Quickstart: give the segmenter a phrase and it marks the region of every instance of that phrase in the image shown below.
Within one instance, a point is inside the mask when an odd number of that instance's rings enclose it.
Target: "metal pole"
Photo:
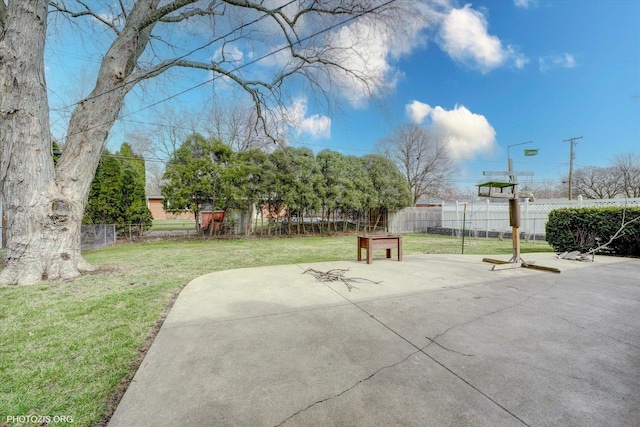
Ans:
[[[462,234],[462,254],[464,254],[464,249],[465,231],[466,213],[466,209],[467,205],[468,204],[464,203],[463,214]]]
[[[510,148],[516,146],[528,144],[532,143],[534,141],[528,141],[520,143],[510,145],[507,147],[508,157],[508,164],[509,178],[509,182],[515,182],[515,177],[513,174],[513,167],[512,160],[510,156]]]

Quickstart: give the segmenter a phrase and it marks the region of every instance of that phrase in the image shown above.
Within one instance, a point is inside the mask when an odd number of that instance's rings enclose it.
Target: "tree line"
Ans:
[[[167,165],[162,188],[165,210],[172,212],[187,210],[193,212],[198,231],[202,232],[199,222],[200,213],[205,209],[222,210],[237,208],[251,212],[256,208],[260,209],[269,234],[276,227],[286,226],[287,233],[303,233],[316,228],[318,232],[343,231],[350,229],[377,228],[387,212],[411,205],[412,197],[407,181],[392,161],[381,155],[349,156],[330,150],[324,150],[316,154],[307,148],[281,147],[269,153],[256,148],[236,152],[227,143],[195,133],[186,139],[171,157]],[[370,218],[368,225],[361,222],[363,217]]]
[[[640,198],[640,156],[636,153],[622,153],[612,158],[607,166],[587,166],[574,170],[572,178],[572,198],[582,197],[588,199]],[[559,182],[547,182],[543,184],[534,185],[532,189],[537,198],[568,198],[569,179],[566,175]]]
[[[129,144],[124,142],[119,151],[112,154],[107,149],[103,150],[89,193],[88,199],[82,220],[83,224],[115,224],[119,226],[136,224],[141,230],[152,225],[152,216],[146,202],[145,185],[145,162],[143,158],[135,153]]]
[[[627,153],[616,156],[609,166],[601,167],[589,166],[576,170],[573,175],[573,185],[575,194],[581,195],[585,198],[594,199],[623,198],[635,198],[640,197],[640,155],[632,153]]]

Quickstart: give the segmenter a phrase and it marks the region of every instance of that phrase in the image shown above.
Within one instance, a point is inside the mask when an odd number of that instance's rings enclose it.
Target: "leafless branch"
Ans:
[[[194,9],[187,11],[181,13],[176,15],[168,15],[163,17],[159,19],[160,22],[171,23],[181,22],[193,17],[200,16],[211,16],[221,14],[220,12],[216,12],[214,9],[217,3],[216,1],[211,1],[209,5],[206,9]]]
[[[306,270],[301,274],[310,274],[315,277],[317,281],[325,283],[330,282],[340,281],[344,283],[349,291],[353,289],[359,289],[350,283],[352,282],[366,282],[376,284],[383,283],[380,281],[374,281],[369,279],[356,277],[354,278],[348,278],[344,277],[345,273],[350,270],[346,269],[334,269],[324,272],[310,268]]]
[[[609,241],[585,253],[585,255],[595,254],[597,252],[608,247],[613,241],[622,236],[625,229],[628,225],[640,220],[640,216],[633,219],[625,222],[626,212],[626,208],[623,212],[622,222],[620,227],[613,236],[610,237]]]
[[[120,31],[113,22],[108,21],[104,17],[99,14],[95,13],[87,4],[80,0],[76,0],[76,2],[83,6],[86,10],[75,12],[65,7],[64,4],[53,1],[49,1],[49,5],[57,11],[68,15],[73,18],[85,16],[89,16],[104,24],[110,28],[118,35],[120,35]],[[0,2],[0,3],[4,4],[4,2]]]

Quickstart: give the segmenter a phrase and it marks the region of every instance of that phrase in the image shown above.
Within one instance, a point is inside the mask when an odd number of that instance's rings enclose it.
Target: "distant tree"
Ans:
[[[172,155],[167,165],[164,177],[164,184],[161,190],[163,197],[164,209],[169,212],[188,210],[192,212],[194,216],[196,230],[200,235],[202,231],[199,217],[206,204],[212,202],[214,192],[215,176],[211,144],[201,134],[193,134],[185,140],[178,150]]]
[[[343,225],[343,231],[347,230],[347,219],[355,220],[356,230],[360,231],[360,220],[363,216],[371,207],[375,207],[376,193],[372,179],[366,166],[366,162],[361,158],[354,156],[345,156],[346,175],[350,178],[345,184],[343,199],[340,204],[340,208],[346,216]]]
[[[200,221],[200,214],[206,206],[212,209],[225,209],[234,204],[244,196],[234,185],[234,175],[236,157],[232,149],[224,143],[216,139],[208,139],[198,133],[194,133],[186,139],[168,162],[164,176],[164,184],[161,191],[164,198],[164,209],[170,212],[188,210],[193,213],[198,233],[202,232]]]
[[[317,154],[316,161],[318,168],[319,176],[316,182],[317,187],[316,191],[320,201],[322,211],[321,215],[322,219],[321,226],[325,219],[327,227],[329,227],[331,215],[344,205],[345,194],[348,190],[350,182],[345,158],[341,153],[329,150],[323,150]]]
[[[372,227],[376,228],[384,213],[406,207],[412,205],[412,195],[408,184],[405,178],[399,171],[395,164],[389,159],[381,155],[367,155],[362,158],[365,169],[368,173],[374,190],[371,207],[376,209],[377,213],[375,221]]]
[[[627,153],[616,156],[613,161],[612,168],[616,171],[616,175],[620,177],[622,189],[621,190],[621,196],[629,198],[635,198],[640,197],[640,155],[633,153]]]
[[[53,159],[54,165],[57,164],[61,154],[61,148],[57,141],[53,140],[55,141],[52,141],[52,149]]]
[[[548,199],[563,198],[567,197],[568,193],[568,186],[560,180],[543,180],[545,181],[535,182],[528,185],[533,194],[536,199]]]
[[[118,159],[105,149],[102,154],[100,163],[97,168],[96,175],[93,180],[84,214],[83,221],[86,224],[122,224],[123,220],[122,198],[123,176],[121,164]]]
[[[145,228],[150,226],[152,222],[152,215],[147,205],[146,198],[146,171],[144,158],[134,152],[131,146],[125,142],[115,156],[121,164],[122,174],[122,186],[121,191],[123,216],[122,221],[123,225],[135,224]]]
[[[319,177],[317,165],[313,152],[307,148],[294,148],[289,147],[279,149],[270,154],[270,158],[277,172],[275,179],[275,193],[282,204],[286,206],[288,233],[292,233],[292,219],[296,218],[296,229],[298,233],[301,231],[306,213],[319,207],[320,203],[316,190]]]
[[[594,199],[601,199],[614,198],[623,191],[623,183],[621,179],[620,172],[612,167],[601,167],[590,166],[578,169],[573,174],[573,190],[574,194],[581,195],[585,198]]]
[[[230,147],[236,152],[242,152],[247,150],[256,148],[266,150],[274,146],[273,141],[266,132],[264,128],[256,127],[259,118],[254,107],[235,102],[232,104],[215,104],[209,115],[209,119],[202,126],[214,137],[220,140],[227,141]]]
[[[270,164],[270,160],[266,152],[256,148],[249,148],[249,149],[238,152],[235,170],[233,174],[232,185],[238,192],[237,207],[248,209],[250,213],[250,218],[254,218],[256,208],[268,205],[269,195],[269,183],[273,182],[275,178],[275,172]],[[246,233],[250,233],[253,228],[253,222],[249,221],[247,227]]]
[[[260,175],[265,191],[261,195],[260,201],[262,212],[261,216],[263,220],[266,213],[267,221],[267,234],[270,235],[277,224],[280,216],[285,206],[284,200],[288,189],[286,182],[283,178],[282,169],[284,163],[282,150],[278,149],[267,156],[262,165]]]
[[[423,196],[438,197],[446,186],[446,181],[455,172],[455,165],[450,156],[446,145],[432,135],[424,128],[414,124],[406,124],[395,129],[392,135],[377,142],[377,152],[393,161],[404,176],[411,190],[414,205]]]
[[[152,221],[151,213],[146,204],[145,183],[145,173],[144,160],[133,152],[129,144],[123,143],[119,152],[112,154],[107,150],[103,150],[100,163],[93,181],[83,219],[84,224],[115,224],[120,226],[131,224],[136,224],[143,228],[150,226]]]

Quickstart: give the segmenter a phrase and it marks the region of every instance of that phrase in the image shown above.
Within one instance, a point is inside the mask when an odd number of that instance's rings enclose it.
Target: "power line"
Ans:
[[[253,20],[237,27],[227,33],[212,40],[184,54],[173,59],[172,62],[174,63],[208,47],[228,37],[238,31],[254,24],[266,18],[271,15],[265,14]],[[78,105],[82,102],[94,99],[120,89],[132,83],[124,83],[114,88],[77,102],[67,106],[60,107],[59,110],[63,110]],[[290,1],[272,11],[276,12],[281,10],[285,7],[297,0],[290,0]],[[201,84],[194,86],[198,88]]]
[[[373,8],[349,17],[343,21],[337,23],[297,40],[295,44],[299,44],[338,27],[374,12],[395,2],[397,0],[390,0]],[[182,95],[193,90],[213,82],[224,76],[216,75],[210,79],[179,92],[175,94],[119,117],[120,119],[140,112]],[[248,66],[256,63],[276,54],[291,48],[291,44],[282,47],[229,70],[227,73],[234,73]],[[260,20],[265,18],[270,15],[264,15],[250,23],[242,25],[226,35],[218,38],[200,47],[193,52],[204,48],[232,34],[236,31]],[[107,124],[107,122],[97,124],[77,133],[81,133]],[[93,98],[104,95],[123,86],[118,87],[94,96]],[[57,110],[63,110],[79,104],[80,102],[63,107]],[[280,7],[274,10],[279,10],[296,0],[291,1]],[[64,137],[64,139],[76,134],[71,134],[67,133]],[[191,53],[175,59],[176,61],[189,55]]]

